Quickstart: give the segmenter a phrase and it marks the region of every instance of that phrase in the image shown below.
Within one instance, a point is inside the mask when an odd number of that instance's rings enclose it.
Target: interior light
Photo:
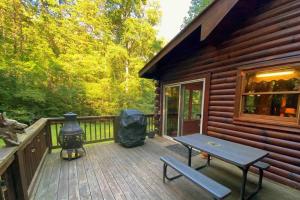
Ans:
[[[288,71],[273,72],[267,73],[257,74],[256,76],[257,78],[270,77],[277,76],[290,75],[294,73],[296,71],[290,70]]]

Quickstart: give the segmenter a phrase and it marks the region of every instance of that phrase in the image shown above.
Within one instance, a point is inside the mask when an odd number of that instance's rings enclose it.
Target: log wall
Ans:
[[[255,147],[269,151],[270,155],[264,161],[272,165],[266,173],[266,177],[293,187],[300,190],[300,128],[269,125],[257,123],[243,123],[234,119],[237,77],[237,72],[240,67],[255,67],[278,66],[293,64],[300,64],[300,1],[294,0],[274,0],[258,9],[237,31],[233,32],[227,40],[217,45],[208,45],[189,56],[185,55],[181,61],[177,61],[163,66],[163,70],[159,72],[162,83],[171,82],[175,82],[179,80],[194,79],[204,74],[208,73],[211,75],[208,119],[207,131],[208,135]]]

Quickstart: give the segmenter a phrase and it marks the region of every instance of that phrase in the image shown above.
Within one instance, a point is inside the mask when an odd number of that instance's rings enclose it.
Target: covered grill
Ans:
[[[83,147],[83,131],[82,129],[77,121],[77,114],[70,112],[66,114],[64,114],[65,120],[64,124],[60,131],[59,139],[59,143],[61,144],[62,149],[60,155],[61,158],[65,158],[69,159],[69,160],[78,158],[82,156],[85,151]],[[67,157],[63,156],[65,151],[67,153]]]
[[[144,142],[146,135],[146,129],[147,123],[145,115],[139,111],[135,110],[123,110],[120,115],[119,118],[118,140],[123,146],[128,147],[134,147],[139,146],[144,144]]]

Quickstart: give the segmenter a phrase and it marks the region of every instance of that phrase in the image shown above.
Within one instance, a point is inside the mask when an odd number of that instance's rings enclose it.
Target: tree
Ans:
[[[135,0],[131,1],[121,0],[20,0],[14,1],[8,0],[0,0],[0,111],[6,111],[9,117],[29,123],[41,117],[60,116],[65,112],[72,111],[82,115],[99,115],[116,114],[123,108],[137,108],[147,113],[153,112],[154,98],[154,85],[152,81],[139,79],[138,72],[144,65],[161,47],[162,43],[157,37],[157,31],[155,27],[159,21],[161,15],[158,2],[154,0]]]
[[[191,3],[189,9],[188,14],[184,19],[184,23],[183,21],[182,28],[183,28],[187,25],[206,8],[214,1],[212,0],[191,0]]]

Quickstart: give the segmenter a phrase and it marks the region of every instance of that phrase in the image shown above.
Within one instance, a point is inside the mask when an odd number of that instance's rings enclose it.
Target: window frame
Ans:
[[[292,118],[276,116],[263,115],[251,114],[243,113],[243,96],[251,94],[258,94],[260,93],[245,93],[246,78],[245,74],[250,72],[254,72],[273,71],[271,70],[278,71],[281,69],[288,70],[294,69],[293,67],[300,65],[291,65],[287,66],[281,66],[263,67],[241,68],[238,69],[237,75],[236,98],[236,102],[234,110],[234,121],[238,123],[248,122],[253,123],[260,123],[274,125],[279,125],[300,128],[300,91],[286,91],[281,93],[287,94],[298,94],[298,106],[296,116]],[[270,92],[268,93],[272,94],[276,93],[280,93],[282,92]],[[264,94],[268,92],[262,92]]]

